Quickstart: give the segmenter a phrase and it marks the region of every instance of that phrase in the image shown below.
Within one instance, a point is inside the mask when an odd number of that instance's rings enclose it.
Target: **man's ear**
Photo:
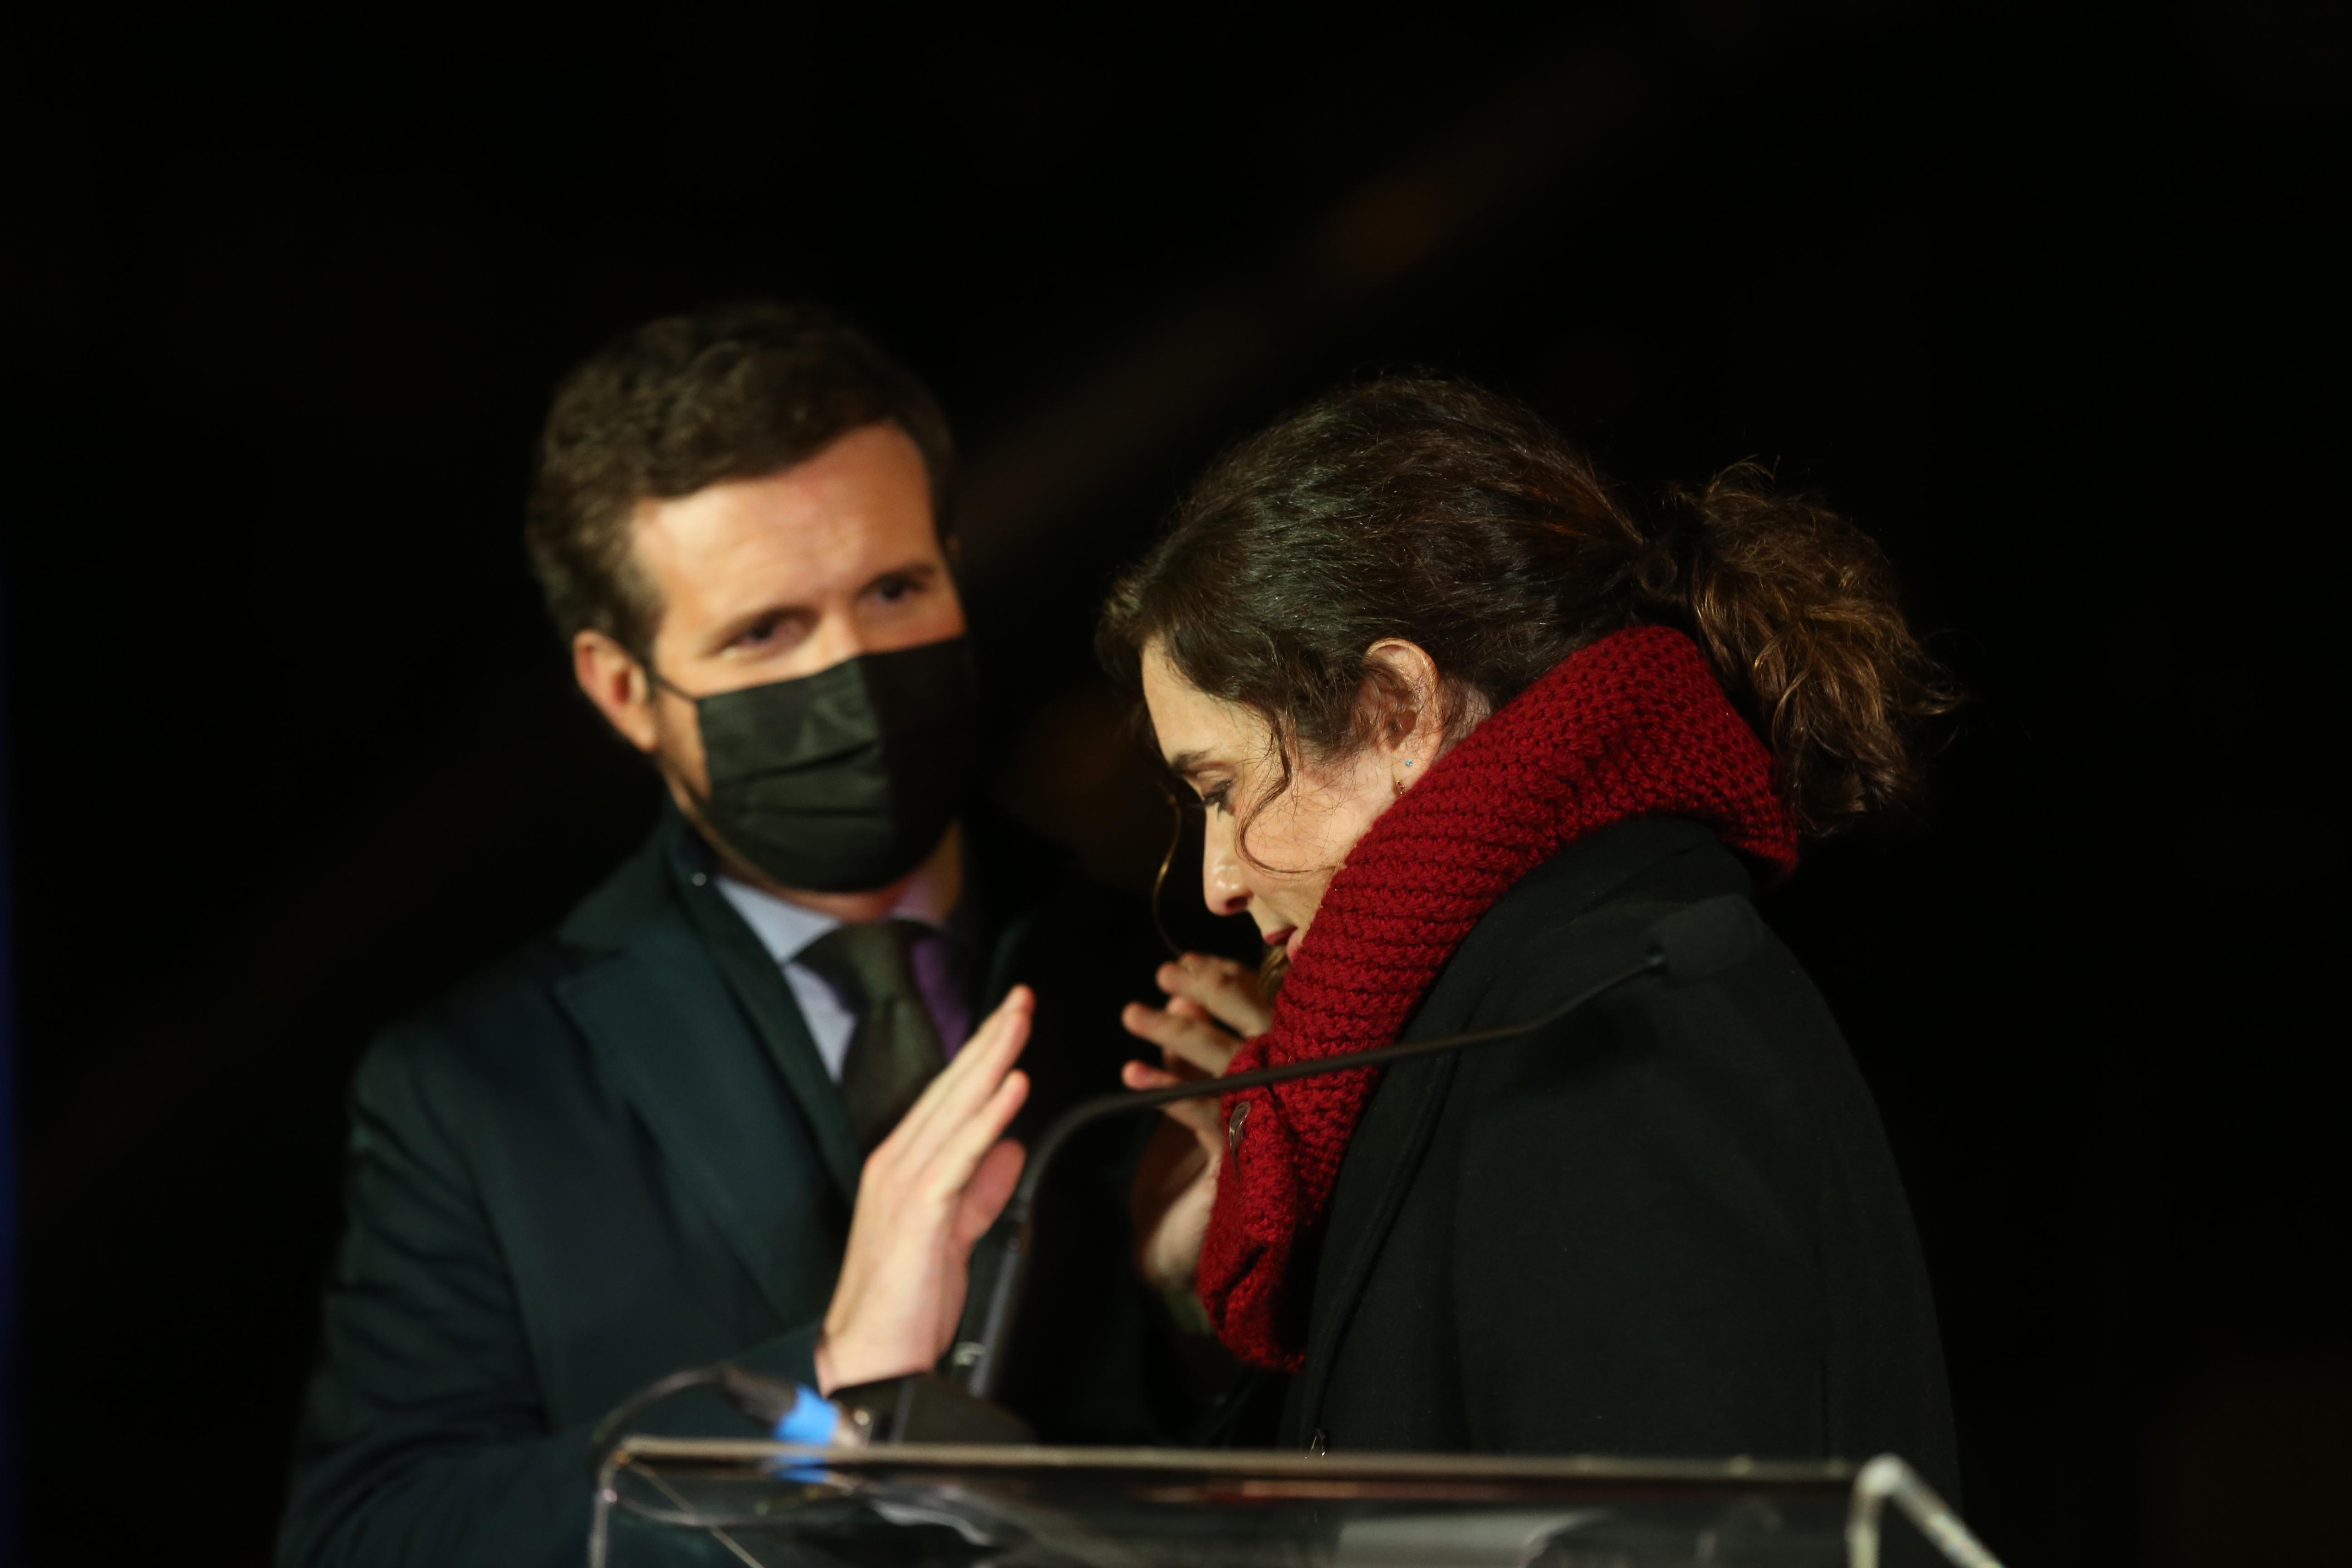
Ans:
[[[572,642],[573,669],[579,687],[617,732],[640,751],[650,754],[657,749],[658,732],[653,708],[653,689],[642,663],[608,635],[593,629],[576,633]]]

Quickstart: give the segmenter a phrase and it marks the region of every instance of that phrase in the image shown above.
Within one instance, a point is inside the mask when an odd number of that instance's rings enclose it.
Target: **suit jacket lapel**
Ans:
[[[708,888],[678,889],[688,918],[712,963],[764,1041],[768,1054],[797,1105],[829,1173],[845,1201],[854,1204],[862,1160],[839,1089],[827,1071],[775,961],[731,908]]]
[[[840,1237],[823,1236],[824,1227],[780,1223],[777,1208],[804,1195],[823,1168],[803,1131],[782,1115],[772,1077],[757,1043],[728,1001],[723,981],[682,921],[661,921],[623,952],[557,984],[558,999],[590,1043],[608,1079],[635,1107],[682,1184],[719,1226],[781,1318],[793,1321],[807,1311],[811,1280],[829,1281]]]
[[[780,974],[769,966],[770,987],[730,984],[708,932],[690,918],[688,828],[667,809],[647,845],[567,920],[562,939],[593,956],[554,988],[560,1002],[587,1040],[608,1080],[635,1109],[684,1189],[714,1221],[781,1317],[796,1321],[828,1293],[855,1193],[858,1163],[845,1113]],[[807,1201],[828,1184],[837,1190],[840,1226],[807,1223]]]

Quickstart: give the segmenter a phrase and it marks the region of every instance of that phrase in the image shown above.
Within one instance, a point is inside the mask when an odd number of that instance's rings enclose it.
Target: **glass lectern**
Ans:
[[[772,1443],[637,1437],[622,1442],[599,1474],[591,1568],[647,1568],[676,1563],[912,1568],[1660,1568],[1685,1564],[1867,1568],[1906,1561],[1999,1566],[1897,1458],[1864,1465],[1388,1455],[1307,1457],[1291,1453],[905,1444],[827,1449]]]

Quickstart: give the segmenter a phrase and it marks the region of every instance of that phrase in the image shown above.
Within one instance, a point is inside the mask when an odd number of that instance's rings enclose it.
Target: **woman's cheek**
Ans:
[[[1312,921],[1338,869],[1339,859],[1328,856],[1327,845],[1292,845],[1291,857],[1282,862],[1286,873],[1272,879],[1270,907],[1289,924],[1302,928]]]

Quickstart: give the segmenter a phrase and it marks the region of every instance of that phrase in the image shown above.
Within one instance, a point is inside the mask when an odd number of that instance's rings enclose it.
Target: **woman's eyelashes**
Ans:
[[[1195,785],[1203,809],[1230,813],[1229,804],[1232,787],[1229,781],[1208,786]]]

